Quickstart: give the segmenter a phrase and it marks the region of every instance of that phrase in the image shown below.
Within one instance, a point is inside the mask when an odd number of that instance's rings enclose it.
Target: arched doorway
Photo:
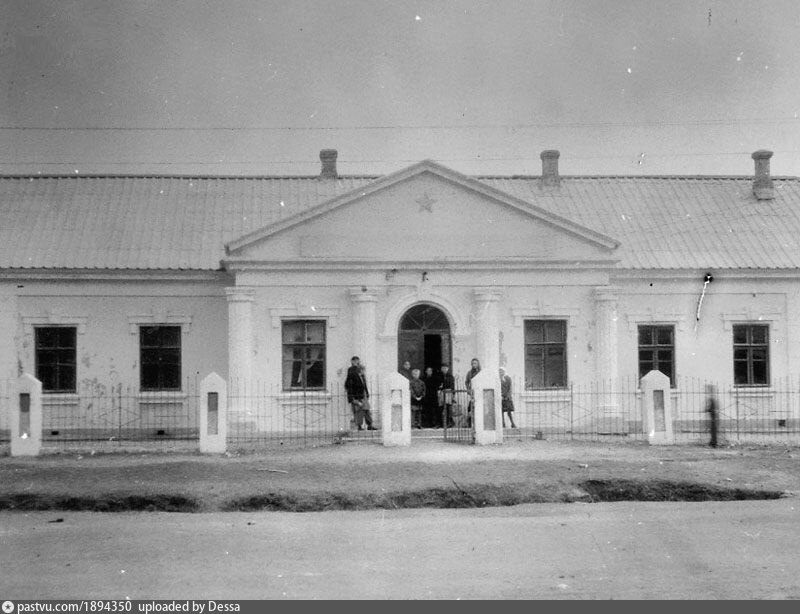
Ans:
[[[451,364],[451,339],[450,324],[445,314],[438,308],[429,304],[418,304],[408,309],[400,319],[398,334],[398,370],[407,359],[411,364],[413,368],[418,368],[424,373],[425,368],[431,366],[436,372],[443,363]]]

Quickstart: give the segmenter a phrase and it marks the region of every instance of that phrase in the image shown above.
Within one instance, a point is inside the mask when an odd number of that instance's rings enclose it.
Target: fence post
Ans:
[[[470,382],[474,395],[474,414],[472,418],[476,445],[500,444],[503,440],[503,430],[500,426],[502,422],[502,410],[499,378],[496,371],[484,369],[475,376]]]
[[[224,453],[226,449],[227,427],[227,386],[225,380],[213,371],[200,382],[199,391],[199,449],[201,453]]]
[[[648,440],[651,445],[674,444],[674,439],[672,421],[672,405],[670,381],[669,377],[657,370],[651,370],[641,379],[643,421]]]
[[[16,383],[16,396],[11,399],[10,432],[11,456],[38,456],[41,450],[42,434],[42,387],[41,382],[31,375],[26,373],[19,377]]]
[[[411,417],[409,381],[401,374],[394,372],[384,382],[384,388],[381,395],[381,421],[383,446],[409,446],[411,442]]]

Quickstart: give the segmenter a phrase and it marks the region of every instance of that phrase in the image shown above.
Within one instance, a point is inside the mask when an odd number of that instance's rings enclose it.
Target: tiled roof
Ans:
[[[341,177],[334,181],[322,181],[315,177],[184,177],[128,176],[0,177],[0,268],[218,270],[225,255],[224,245],[248,233],[366,185],[376,177]],[[622,269],[690,269],[761,268],[779,269],[800,268],[800,178],[774,178],[775,199],[755,200],[751,177],[613,177],[563,177],[559,188],[540,188],[539,177],[475,177],[485,184],[621,241],[616,253]]]

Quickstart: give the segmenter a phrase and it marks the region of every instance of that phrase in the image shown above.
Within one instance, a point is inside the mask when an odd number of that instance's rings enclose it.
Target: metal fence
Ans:
[[[119,384],[82,386],[75,394],[42,394],[43,447],[58,450],[91,449],[100,451],[133,449],[194,451],[198,449],[200,403],[197,378],[186,379],[181,391],[145,392]],[[227,449],[240,450],[327,445],[349,442],[381,443],[381,386],[371,386],[372,424],[376,430],[358,430],[353,410],[341,386],[324,389],[286,391],[259,382],[227,381]],[[514,429],[506,416],[505,440],[547,439],[564,440],[646,440],[639,381],[632,379],[614,382],[579,384],[543,390],[527,389],[521,380],[512,384]],[[800,377],[775,380],[770,387],[742,387],[715,383],[721,443],[800,443]],[[709,440],[710,417],[706,409],[708,381],[679,377],[668,395],[675,443],[697,443]],[[452,421],[445,428],[412,430],[412,438],[435,438],[464,443],[474,443],[469,395],[463,386],[457,386],[453,401]],[[0,394],[0,451],[5,450],[9,439],[9,414],[16,409],[13,382],[1,381]]]
[[[369,417],[375,430],[370,430],[363,412],[360,417],[356,415],[345,393],[338,388],[296,390],[288,391],[261,383],[233,379],[228,382],[228,448],[243,450],[276,447],[308,446],[354,442],[381,442],[381,400],[380,387],[374,384],[371,388]],[[357,417],[361,418],[361,430],[356,422]]]
[[[678,377],[670,391],[669,399],[675,443],[707,442],[710,434],[710,415],[707,410],[708,386],[713,384],[719,415],[719,438],[722,443],[757,442],[764,443],[800,443],[800,378],[781,378],[768,387],[745,387],[716,383],[700,379]],[[504,437],[522,439],[597,440],[626,438],[636,440],[647,439],[642,412],[642,393],[637,379],[632,379],[613,382],[595,382],[583,385],[572,383],[568,387],[543,390],[525,389],[524,382],[514,382],[512,397],[514,408],[513,418],[517,429],[506,428]]]

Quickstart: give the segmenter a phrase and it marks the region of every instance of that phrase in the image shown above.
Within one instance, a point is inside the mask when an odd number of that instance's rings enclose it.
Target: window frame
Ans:
[[[732,346],[733,350],[732,359],[734,387],[747,387],[764,388],[770,386],[771,371],[770,340],[770,325],[765,323],[743,322],[732,324]],[[765,353],[764,368],[765,374],[763,383],[754,382],[753,353],[760,350]],[[745,362],[747,371],[746,376],[747,382],[743,383],[737,382],[737,362]],[[754,328],[764,329],[765,333],[765,341],[761,343],[752,342]],[[745,343],[736,343],[737,329],[746,328]],[[744,361],[736,358],[737,350],[746,350],[746,357]]]
[[[42,394],[73,394],[77,392],[77,347],[78,327],[69,325],[43,325],[34,327],[34,372],[37,378],[42,384]],[[72,358],[71,362],[62,362],[58,357],[55,362],[55,378],[57,382],[57,387],[52,388],[47,385],[50,378],[43,377],[41,371],[43,367],[40,353],[47,352],[61,353],[71,350]],[[40,348],[40,333],[47,330],[57,330],[61,332],[68,330],[72,330],[72,346],[57,346],[50,348]],[[59,382],[63,379],[62,370],[71,368],[72,383],[71,387],[58,386]]]
[[[281,320],[281,345],[280,349],[281,369],[281,388],[282,392],[325,391],[327,384],[327,348],[328,324],[325,319],[313,318],[286,318]],[[305,351],[316,349],[319,353],[313,359],[307,354],[299,359],[300,369],[296,377],[293,370],[287,375],[286,368],[292,364],[292,369],[297,359],[293,358],[287,361],[287,349],[301,349]],[[304,324],[305,341],[285,342],[286,329],[288,325]],[[321,381],[319,385],[313,386],[307,385],[309,371],[315,364],[321,362]],[[310,324],[321,326],[322,342],[309,341],[308,326]],[[293,380],[298,379],[302,380],[302,384],[292,385]]]
[[[525,318],[523,322],[523,351],[525,382],[525,390],[531,391],[544,390],[563,390],[569,387],[568,358],[568,320],[564,318]],[[547,348],[560,348],[562,352],[560,368],[563,378],[563,382],[550,386],[545,385],[541,386],[535,385],[534,380],[528,376],[533,370],[533,366],[529,362],[529,349],[534,347],[543,350]],[[547,324],[559,323],[561,327],[561,341],[547,341]],[[542,341],[528,342],[528,331],[531,324],[541,324],[543,328]],[[546,381],[552,378],[547,377],[548,362],[546,352],[542,356],[542,378]]]
[[[642,372],[641,352],[645,349],[654,352],[654,359],[652,360],[653,368],[658,370],[663,373],[665,372],[658,368],[660,361],[658,355],[659,349],[669,348],[671,350],[670,373],[666,374],[670,379],[670,388],[676,388],[676,328],[674,324],[641,323],[637,325],[637,370],[639,374],[639,381],[647,374]],[[669,329],[671,338],[670,344],[662,344],[658,342],[658,329]],[[641,340],[642,329],[650,329],[652,333],[651,339],[655,339],[654,343],[642,345]]]
[[[183,346],[182,340],[183,330],[182,325],[154,323],[156,324],[139,324],[139,386],[141,392],[181,392],[183,388],[183,358],[182,354]],[[163,360],[163,354],[158,356],[159,360],[153,361],[149,356],[145,360],[146,354],[160,352],[174,353],[177,349],[177,386],[164,385],[166,379],[162,363],[175,365]],[[146,329],[175,329],[176,345],[163,345],[163,339],[160,345],[147,346],[143,344]],[[155,385],[145,381],[147,374],[145,366],[154,364],[159,365]]]

